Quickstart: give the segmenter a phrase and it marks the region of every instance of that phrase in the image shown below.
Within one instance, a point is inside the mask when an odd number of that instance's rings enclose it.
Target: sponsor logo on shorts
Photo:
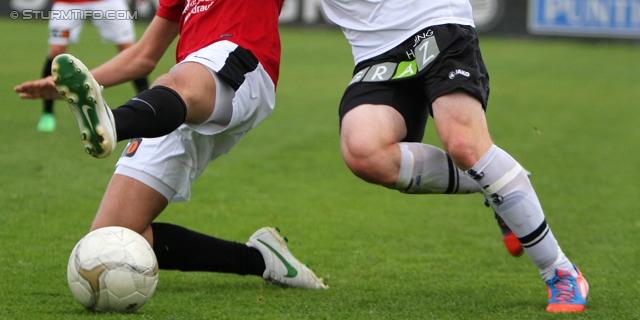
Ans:
[[[349,85],[359,82],[384,82],[393,80],[406,79],[419,75],[424,70],[433,62],[440,52],[438,45],[431,33],[426,33],[415,37],[414,41],[417,43],[414,49],[406,52],[407,56],[407,61],[395,62],[391,61],[379,63],[368,67],[361,70],[354,75]]]
[[[137,151],[143,139],[141,138],[135,138],[130,140],[125,149],[123,155],[127,157],[133,157]]]
[[[68,39],[70,36],[70,31],[67,29],[62,30],[60,29],[53,29],[51,30],[50,31],[50,36],[53,38],[61,38]]]
[[[460,75],[468,78],[469,76],[470,78],[470,73],[467,71],[459,69],[457,69],[455,70],[450,72],[449,75],[449,79],[453,79],[458,75]]]

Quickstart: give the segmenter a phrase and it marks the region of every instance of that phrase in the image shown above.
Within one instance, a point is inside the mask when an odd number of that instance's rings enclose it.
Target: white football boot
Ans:
[[[296,259],[292,254],[287,247],[287,239],[280,236],[278,229],[266,227],[257,231],[252,235],[247,243],[247,246],[255,248],[260,251],[264,259],[266,268],[263,277],[266,282],[280,285],[286,287],[290,287],[314,289],[328,289],[322,278],[318,278],[313,271]]]

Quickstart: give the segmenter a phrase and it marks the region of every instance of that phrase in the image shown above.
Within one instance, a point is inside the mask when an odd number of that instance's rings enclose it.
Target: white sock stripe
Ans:
[[[517,176],[524,169],[521,165],[517,163],[516,166],[509,171],[499,179],[493,183],[487,186],[483,187],[482,192],[486,195],[491,195],[496,193]]]
[[[140,99],[136,97],[132,97],[134,98],[131,98],[131,100],[143,102],[145,104],[152,110],[154,114],[156,114],[156,110],[155,109],[151,104],[144,100]]]
[[[409,150],[409,146],[405,143],[400,143],[399,146],[401,154],[401,161],[397,180],[393,187],[395,189],[406,191],[412,184],[412,176],[414,164],[414,158],[413,153]]]

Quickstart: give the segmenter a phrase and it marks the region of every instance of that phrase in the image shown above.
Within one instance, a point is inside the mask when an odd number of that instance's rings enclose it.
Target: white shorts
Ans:
[[[49,21],[49,38],[48,43],[51,45],[69,45],[77,42],[86,19],[96,18],[92,20],[104,42],[118,45],[135,42],[135,33],[133,21],[129,19],[128,8],[124,0],[103,0],[99,1],[91,1],[80,3],[55,2],[52,7],[51,18]],[[61,17],[69,18],[63,20]]]
[[[191,186],[204,170],[209,162],[222,155],[228,153],[241,138],[266,118],[273,111],[275,104],[275,86],[268,74],[260,63],[255,70],[245,74],[245,80],[234,93],[230,85],[220,79],[216,73],[225,64],[228,54],[238,46],[228,41],[221,41],[208,46],[190,55],[183,62],[197,62],[209,68],[216,83],[215,111],[207,122],[197,125],[183,125],[170,134],[157,138],[132,139],[127,146],[117,164],[115,174],[120,174],[139,180],[162,194],[171,202],[186,201],[190,198]]]

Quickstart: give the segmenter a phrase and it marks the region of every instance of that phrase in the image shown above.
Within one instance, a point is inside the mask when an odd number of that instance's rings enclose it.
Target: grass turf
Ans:
[[[329,280],[330,291],[287,290],[264,284],[260,278],[220,274],[161,271],[159,284],[153,298],[134,315],[93,314],[86,311],[72,298],[65,277],[68,256],[77,240],[86,233],[118,157],[96,160],[84,154],[75,123],[63,102],[55,103],[59,129],[49,135],[35,131],[41,105],[39,101],[20,100],[11,90],[15,84],[39,77],[46,52],[46,22],[0,19],[4,45],[0,75],[0,132],[0,213],[0,319],[497,319],[640,319],[640,252],[637,241],[640,230],[638,148],[640,137],[637,127],[640,111],[640,73],[637,68],[638,47],[628,44],[554,40],[481,39],[481,47],[493,80],[488,119],[494,140],[534,173],[532,179],[547,214],[547,219],[566,254],[582,269],[592,288],[587,312],[573,316],[546,314],[546,290],[529,258],[511,258],[503,247],[492,213],[482,205],[482,196],[409,196],[358,181],[344,166],[338,149],[337,104],[350,75],[352,63],[348,46],[338,31],[283,28],[283,59],[276,111],[268,120],[245,137],[233,151],[212,163],[195,185],[191,202],[172,205],[159,219],[224,238],[244,243],[253,231],[265,225],[280,226],[295,255]],[[79,43],[69,51],[92,68],[116,53],[114,47],[101,43],[94,28],[88,25]],[[127,84],[105,90],[105,96],[113,108],[133,95],[133,86]],[[155,77],[172,67],[173,52],[168,53],[151,77]],[[438,144],[431,122],[424,141]]]

